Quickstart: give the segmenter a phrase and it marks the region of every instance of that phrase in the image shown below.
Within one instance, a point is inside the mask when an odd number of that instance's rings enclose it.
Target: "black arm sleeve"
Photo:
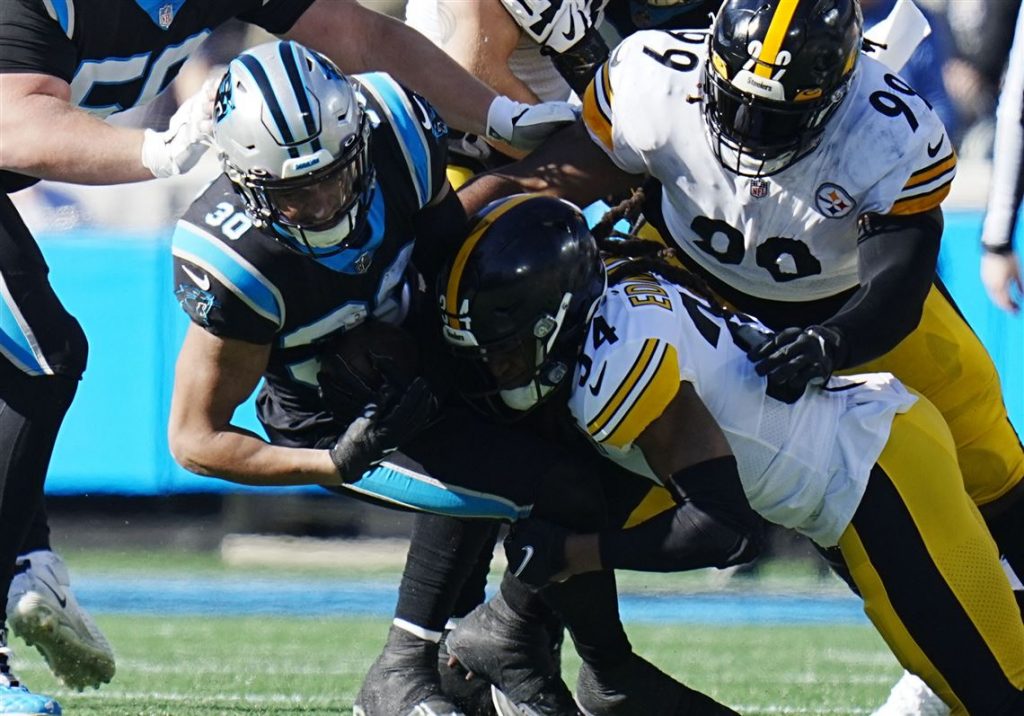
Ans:
[[[573,91],[581,98],[590,82],[593,78],[598,67],[606,61],[609,55],[609,48],[596,27],[591,27],[580,41],[564,53],[555,53],[544,46],[542,53],[551,55],[554,66]]]
[[[724,567],[749,561],[760,552],[763,541],[763,519],[751,508],[743,491],[735,459],[729,456],[708,460],[675,473],[671,480],[678,506],[630,529],[599,533],[599,546],[602,565],[605,569],[625,569],[659,572],[673,572],[712,566]]]
[[[838,311],[821,325],[840,331],[847,349],[844,355],[836,356],[835,368],[840,369],[859,365],[885,354],[916,328],[920,321],[924,301],[934,279],[943,224],[940,209],[908,216],[869,214],[862,217],[858,251],[860,287]]]

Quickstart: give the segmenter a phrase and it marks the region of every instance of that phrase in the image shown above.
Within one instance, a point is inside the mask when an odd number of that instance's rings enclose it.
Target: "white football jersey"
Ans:
[[[659,277],[646,275],[618,283],[609,289],[591,322],[574,378],[570,408],[576,420],[604,454],[630,470],[658,481],[634,441],[664,410],[677,393],[681,381],[690,382],[723,431],[736,458],[742,483],[751,506],[769,521],[797,530],[824,546],[836,545],[862,498],[868,476],[887,440],[894,415],[907,409],[917,400],[888,372],[832,379],[829,386],[854,386],[834,393],[813,388],[791,405],[766,395],[766,378],[757,375],[744,350],[734,342],[734,331],[768,330],[744,315],[725,318],[704,299]]]
[[[634,34],[621,43],[595,77],[584,98],[584,119],[591,136],[625,172],[648,174],[663,183],[662,210],[671,239],[689,258],[724,282],[749,295],[772,300],[809,301],[833,295],[857,285],[858,218],[867,213],[915,214],[934,208],[947,196],[955,172],[956,157],[943,125],[927,103],[898,76],[862,52],[847,95],[827,125],[818,147],[785,170],[765,178],[742,177],[725,169],[713,153],[703,114],[701,76],[708,49],[708,33],[696,31],[647,31]]]

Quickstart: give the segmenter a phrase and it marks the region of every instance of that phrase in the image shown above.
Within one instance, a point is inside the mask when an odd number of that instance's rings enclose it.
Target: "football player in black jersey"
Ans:
[[[416,32],[351,0],[230,0],[213,4],[191,0],[155,2],[64,0],[7,0],[0,15],[0,134],[4,139],[0,159],[0,274],[3,284],[3,329],[0,333],[0,401],[3,405],[0,444],[4,467],[0,474],[0,618],[8,612],[8,592],[19,551],[17,602],[10,605],[12,626],[37,645],[58,677],[71,687],[95,686],[113,677],[113,653],[84,613],[69,599],[65,602],[20,599],[25,595],[69,594],[65,567],[49,549],[45,516],[42,512],[42,489],[53,445],[86,363],[87,343],[79,323],[66,311],[49,284],[46,264],[32,237],[7,195],[43,178],[87,184],[125,183],[186,172],[199,160],[210,124],[211,97],[206,89],[182,105],[165,132],[114,127],[98,119],[148,102],[170,83],[185,60],[214,28],[234,17],[321,49],[348,71],[386,69],[419,89],[439,105],[455,125],[527,148],[571,118],[571,109],[559,103],[529,107],[497,95],[465,72]],[[20,711],[55,714],[60,709],[50,698],[35,698],[9,673],[5,632],[0,624],[0,701],[18,698]],[[43,617],[57,617],[62,628],[52,632],[42,629]],[[45,615],[31,605],[48,604],[52,613]],[[56,639],[58,633],[75,637],[69,641]]]
[[[386,504],[464,518],[462,530],[490,532],[490,539],[467,538],[465,551],[437,541],[432,520],[419,520],[413,538],[435,546],[402,576],[404,586],[385,652],[375,663],[356,704],[367,716],[458,711],[440,690],[437,667],[438,643],[466,575],[483,556],[479,545],[492,543],[496,522],[541,512],[573,523],[601,521],[601,495],[578,487],[593,475],[588,465],[552,442],[485,421],[468,409],[449,404],[435,411],[448,381],[445,362],[434,359],[431,344],[440,344],[433,311],[416,311],[419,281],[411,266],[429,278],[461,243],[465,217],[444,173],[446,128],[428,103],[381,72],[346,78],[323,56],[292,42],[274,42],[254,48],[231,62],[217,92],[213,137],[226,172],[199,196],[179,223],[172,239],[176,293],[191,322],[178,359],[169,426],[169,443],[177,461],[193,472],[256,485],[319,484]],[[373,405],[358,397],[361,374],[344,346],[346,336],[399,324],[415,336],[422,378],[406,375],[385,355],[367,351],[384,384],[371,387]],[[630,649],[618,618],[613,576],[597,576],[549,598],[608,610],[592,624],[600,649]],[[270,441],[231,425],[232,415],[262,380],[256,410]],[[560,681],[553,712],[575,714],[571,696]]]

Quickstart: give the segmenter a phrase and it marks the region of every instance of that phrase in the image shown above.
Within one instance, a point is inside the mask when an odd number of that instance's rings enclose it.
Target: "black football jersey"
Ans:
[[[316,388],[319,349],[326,340],[372,317],[388,319],[401,313],[401,305],[408,300],[410,267],[414,244],[414,217],[446,187],[446,128],[428,103],[381,72],[355,76],[373,125],[370,158],[376,173],[376,186],[368,209],[370,237],[365,244],[319,260],[299,253],[276,240],[270,229],[255,228],[230,180],[223,174],[198,197],[177,225],[173,236],[174,283],[180,304],[192,321],[218,336],[272,346],[266,381],[287,394],[303,395]]]
[[[276,35],[288,31],[313,0],[3,0],[0,15],[0,73],[38,73],[56,76],[71,84],[71,104],[102,117],[149,102],[174,79],[185,60],[214,29],[233,17],[255,24]],[[33,179],[9,173],[0,173],[0,186],[9,191],[31,184]]]

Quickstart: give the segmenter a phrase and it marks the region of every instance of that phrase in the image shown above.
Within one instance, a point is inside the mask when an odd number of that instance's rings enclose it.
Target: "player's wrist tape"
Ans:
[[[1014,253],[1014,247],[1011,241],[1009,242],[997,244],[991,244],[982,242],[982,246],[985,253],[1003,256],[1009,255]]]

